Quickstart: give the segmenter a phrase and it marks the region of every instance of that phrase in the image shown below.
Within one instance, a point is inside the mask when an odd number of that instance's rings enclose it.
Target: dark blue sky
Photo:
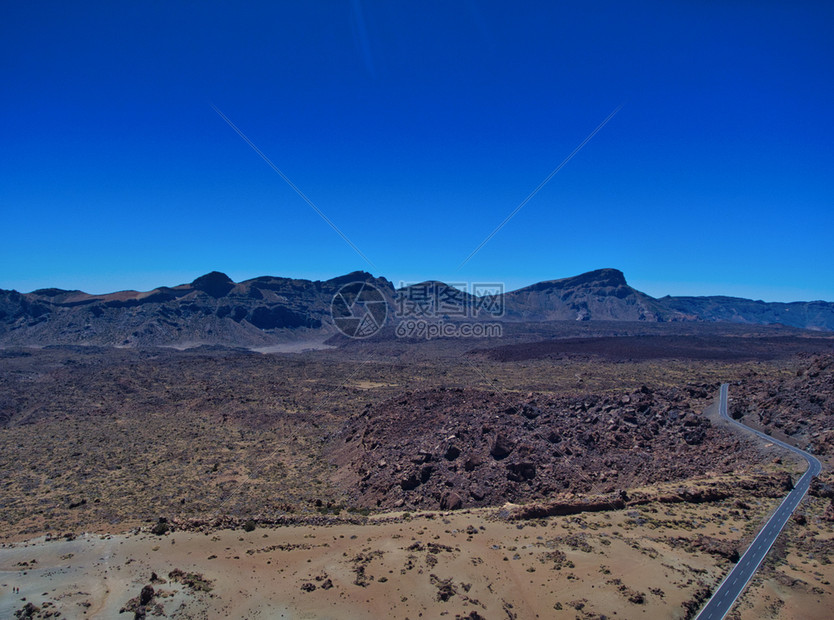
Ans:
[[[728,294],[779,301],[834,298],[834,120],[834,4],[818,2],[507,3],[503,2],[334,2],[271,2],[244,10],[229,3],[82,3],[4,2],[0,14],[0,204],[4,233],[0,253],[0,287],[24,291],[52,285],[98,292],[179,284],[216,268],[238,280],[265,274],[324,279],[361,268],[394,280],[503,281],[510,288],[608,266],[622,269],[631,284],[651,294]],[[462,268],[457,267],[539,183],[621,104],[610,122]],[[374,264],[368,264],[226,124],[211,106],[220,109]]]

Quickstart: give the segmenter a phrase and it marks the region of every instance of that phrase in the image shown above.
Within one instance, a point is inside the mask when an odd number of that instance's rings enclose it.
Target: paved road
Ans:
[[[696,620],[720,620],[724,618],[759,567],[781,531],[808,490],[812,478],[819,474],[821,469],[821,462],[810,454],[748,427],[728,417],[728,384],[722,384],[720,391],[720,415],[732,424],[799,455],[808,461],[809,467],[759,533],[746,551],[698,615]]]

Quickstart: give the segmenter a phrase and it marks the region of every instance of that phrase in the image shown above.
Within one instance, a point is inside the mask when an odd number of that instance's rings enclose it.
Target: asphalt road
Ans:
[[[695,620],[720,620],[724,618],[760,566],[771,547],[808,490],[812,478],[821,472],[821,462],[810,454],[748,427],[730,418],[728,414],[728,384],[722,384],[720,390],[720,400],[719,404],[721,416],[733,424],[768,441],[800,455],[808,461],[809,467],[764,526],[731,571],[699,613]]]

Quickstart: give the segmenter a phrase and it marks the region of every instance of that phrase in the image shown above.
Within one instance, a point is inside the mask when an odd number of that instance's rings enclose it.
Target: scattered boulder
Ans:
[[[41,610],[39,607],[28,601],[23,607],[15,611],[15,618],[22,619],[20,620],[34,618],[38,615]]]
[[[443,457],[447,460],[452,461],[458,458],[461,454],[461,450],[455,445],[451,444],[447,449]]]
[[[509,463],[507,466],[507,478],[513,481],[520,482],[530,480],[536,477],[536,465],[530,462],[522,462],[518,463]]]
[[[510,438],[503,434],[500,433],[495,436],[490,449],[490,455],[497,460],[503,459],[509,456],[515,447],[515,443]]]
[[[162,536],[169,532],[170,528],[167,519],[163,517],[159,517],[158,521],[151,530],[151,533],[158,536]]]
[[[444,510],[456,510],[461,508],[463,504],[462,498],[455,491],[450,491],[443,496],[440,503],[440,508]]]
[[[442,579],[431,573],[429,582],[437,588],[436,599],[440,602],[445,602],[458,593],[451,578]]]
[[[409,491],[415,489],[419,486],[420,482],[416,475],[412,473],[401,480],[399,484],[403,491]]]

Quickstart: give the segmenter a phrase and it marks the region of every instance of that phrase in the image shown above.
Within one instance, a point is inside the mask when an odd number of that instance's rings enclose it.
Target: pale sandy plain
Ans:
[[[680,537],[691,539],[701,534],[728,541],[748,540],[778,500],[745,498],[748,510],[738,510],[737,498],[708,504],[649,504],[635,508],[516,522],[502,520],[500,509],[379,516],[362,525],[293,526],[207,532],[179,531],[158,536],[143,531],[117,535],[85,534],[71,540],[42,538],[0,546],[0,618],[11,618],[27,601],[62,618],[133,618],[133,613],[118,613],[156,574],[167,583],[154,583],[156,611],[170,618],[441,618],[470,617],[497,618],[686,618],[685,604],[705,584],[715,585],[730,566],[728,561],[675,541]],[[832,599],[830,566],[809,560],[801,553],[788,550],[785,568],[808,587],[787,586],[781,577],[759,579],[737,617],[825,618]],[[207,593],[167,579],[173,569],[199,574],[212,585]]]

